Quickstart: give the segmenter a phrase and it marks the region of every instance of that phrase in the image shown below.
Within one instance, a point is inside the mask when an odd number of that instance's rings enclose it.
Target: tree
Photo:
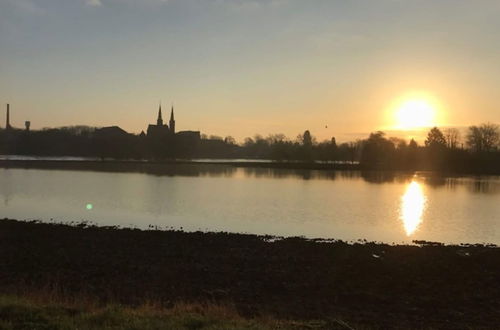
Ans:
[[[394,157],[395,145],[391,140],[385,138],[385,133],[381,131],[377,131],[379,132],[371,133],[369,137],[364,143],[361,156],[361,162],[364,166],[372,168],[377,168],[386,167],[387,165],[391,165]]]
[[[249,147],[255,144],[255,141],[250,137],[246,137],[244,140],[244,145],[245,147]]]
[[[299,134],[297,138],[300,145],[299,150],[299,158],[303,160],[311,161],[312,159],[312,150],[314,139],[311,134],[309,130],[307,130],[301,135]]]
[[[312,145],[312,137],[309,131],[310,130],[306,130],[303,134],[302,139],[302,144],[307,147],[313,146]]]
[[[486,123],[479,126],[470,126],[467,136],[467,144],[470,149],[476,152],[493,151],[497,149],[499,145],[500,141],[500,133],[499,126],[494,124]]]
[[[235,145],[236,145],[236,140],[231,136],[226,136],[224,139],[224,141],[226,144]]]
[[[456,149],[458,147],[460,140],[460,132],[458,129],[454,128],[448,128],[444,130],[444,135],[446,140],[446,144],[448,148],[452,149]]]
[[[402,150],[400,149],[405,149],[407,146],[407,144],[405,140],[400,138],[394,137],[390,137],[389,140],[393,143],[396,148]]]
[[[290,159],[291,155],[290,150],[291,142],[289,142],[284,134],[270,134],[266,139],[269,145],[270,149],[270,158],[276,160],[286,160]]]
[[[445,137],[441,131],[436,127],[433,127],[429,132],[427,136],[427,138],[425,142],[426,147],[433,149],[444,148],[446,147],[446,141]]]
[[[223,138],[220,136],[214,135],[210,135],[209,138],[210,140],[214,140],[223,141]]]
[[[286,141],[287,140],[285,135],[280,133],[281,134],[270,134],[267,138],[267,140],[270,145],[275,144],[285,143]]]
[[[414,169],[417,167],[418,159],[418,145],[416,141],[412,138],[410,141],[406,150],[405,156],[405,160],[402,162],[407,169]]]
[[[336,149],[337,147],[337,145],[335,137],[332,137],[331,140],[331,145],[333,149]]]
[[[426,151],[425,150],[426,160],[426,167],[429,169],[437,170],[445,168],[449,164],[447,160],[449,155],[448,149],[446,147],[446,140],[444,134],[437,127],[433,127],[429,132],[425,141]]]

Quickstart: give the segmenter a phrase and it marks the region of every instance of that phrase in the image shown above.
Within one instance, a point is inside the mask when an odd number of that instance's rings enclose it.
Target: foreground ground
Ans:
[[[67,300],[49,301],[47,296],[31,296],[22,298],[11,296],[0,296],[0,329],[57,329],[78,330],[91,329],[122,330],[135,329],[139,330],[162,329],[188,330],[193,329],[239,329],[243,330],[290,329],[308,329],[323,328],[329,325],[323,321],[310,321],[306,322],[277,320],[272,318],[264,318],[244,319],[231,307],[209,304],[178,304],[168,309],[152,304],[146,304],[133,308],[125,306],[113,305],[100,306],[94,302]],[[337,319],[336,323],[329,323],[334,328],[345,328],[346,324]]]
[[[147,231],[20,222],[12,220],[0,220],[0,304],[0,327],[29,328],[30,317],[34,315],[47,321],[46,329],[53,329],[53,319],[72,328],[71,322],[81,322],[78,328],[107,327],[124,328],[115,322],[124,322],[128,328],[159,328],[161,324],[168,328],[261,328],[392,329],[496,329],[500,323],[500,249],[492,247],[423,245],[419,246],[393,246],[373,243],[351,244],[290,238],[279,240],[257,236],[219,233],[189,233],[170,231]],[[200,309],[178,312],[180,306],[206,306]],[[220,310],[230,311],[229,316],[221,319]],[[109,316],[112,323],[98,323]]]

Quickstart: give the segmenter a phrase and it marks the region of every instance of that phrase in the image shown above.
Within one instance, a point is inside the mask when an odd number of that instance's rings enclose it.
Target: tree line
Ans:
[[[441,130],[437,127],[432,128],[428,133],[424,144],[420,146],[412,139],[408,144],[405,140],[394,138],[387,138],[383,132],[372,133],[367,139],[359,142],[359,158],[361,166],[368,169],[384,169],[461,171],[495,173],[500,173],[500,130],[498,126],[490,123],[486,123],[478,126],[470,126],[464,138],[461,138],[459,130],[451,128]]]
[[[0,154],[7,154],[46,156],[73,156],[124,159],[152,159],[157,160],[181,158],[187,159],[192,158],[265,159],[284,162],[288,161],[313,162],[339,162],[357,164],[364,169],[421,170],[444,170],[457,171],[500,172],[500,130],[498,125],[487,123],[476,126],[470,126],[463,138],[459,130],[452,128],[441,129],[437,127],[431,128],[424,143],[420,145],[414,140],[407,141],[401,138],[389,137],[382,131],[373,132],[365,139],[337,144],[335,137],[320,142],[307,130],[293,139],[288,138],[282,134],[272,134],[266,137],[259,135],[247,138],[241,143],[237,143],[234,138],[202,135],[200,139],[184,139],[174,136],[161,140],[141,135],[130,134],[118,128],[108,130],[83,126],[74,126],[33,131],[15,130],[0,130]]]

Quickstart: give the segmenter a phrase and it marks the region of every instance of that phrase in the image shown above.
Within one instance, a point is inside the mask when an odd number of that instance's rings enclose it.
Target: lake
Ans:
[[[451,243],[491,243],[500,245],[500,176],[478,176],[446,177],[431,173],[412,173],[292,170],[257,168],[239,168],[227,165],[171,165],[169,170],[159,175],[143,173],[83,171],[72,170],[0,169],[0,217],[23,220],[35,219],[50,222],[88,221],[101,225],[116,225],[124,227],[175,229],[230,232],[339,239],[353,241],[360,239],[391,243],[408,243],[415,239]]]

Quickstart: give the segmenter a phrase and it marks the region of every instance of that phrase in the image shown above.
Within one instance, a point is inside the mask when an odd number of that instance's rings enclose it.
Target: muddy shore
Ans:
[[[90,297],[106,303],[113,302],[132,306],[148,301],[159,302],[167,307],[179,302],[210,302],[234,305],[240,314],[247,317],[267,315],[281,319],[322,320],[337,318],[370,328],[451,329],[495,329],[500,323],[500,249],[496,247],[476,246],[445,246],[437,244],[427,244],[412,246],[395,246],[375,243],[353,244],[337,241],[316,241],[299,238],[273,239],[251,235],[219,233],[188,233],[177,231],[152,231],[24,222],[4,219],[0,221],[0,294],[20,294],[36,290],[55,291],[63,295]]]

